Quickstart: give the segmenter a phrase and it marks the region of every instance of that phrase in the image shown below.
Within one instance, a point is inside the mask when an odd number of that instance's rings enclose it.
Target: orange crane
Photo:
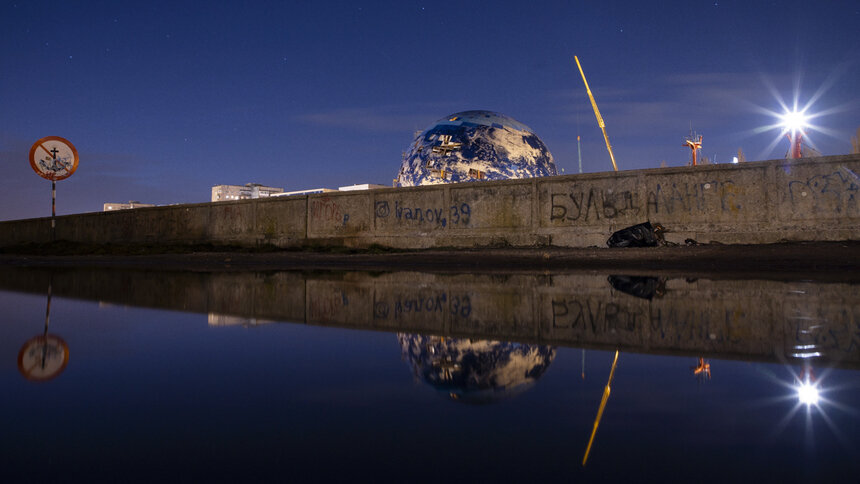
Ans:
[[[578,59],[577,56],[573,56],[581,74],[597,120],[598,124],[602,131],[614,170],[618,172],[618,169],[605,127],[605,123],[600,113],[593,95],[589,87],[582,68]]]

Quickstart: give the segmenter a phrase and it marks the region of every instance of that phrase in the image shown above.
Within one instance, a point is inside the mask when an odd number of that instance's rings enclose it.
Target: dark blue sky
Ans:
[[[578,55],[603,115],[621,169],[685,165],[690,153],[681,145],[691,126],[704,135],[704,155],[726,163],[742,146],[748,160],[783,158],[789,143],[784,139],[773,145],[779,131],[754,132],[778,121],[762,110],[781,111],[778,95],[791,104],[796,92],[802,105],[820,93],[810,111],[829,113],[813,121],[826,132],[810,131],[810,140],[824,155],[850,153],[850,139],[860,124],[860,2],[852,1],[807,2],[687,1],[661,2],[516,2],[499,0],[484,2],[86,2],[2,2],[0,14],[0,220],[50,215],[50,184],[33,173],[26,158],[33,141],[48,135],[64,136],[75,144],[82,158],[77,173],[58,184],[58,214],[101,210],[102,203],[135,200],[159,204],[209,201],[211,185],[257,182],[292,190],[362,183],[390,184],[414,132],[453,112],[483,108],[506,114],[531,127],[542,138],[566,174],[577,171],[576,135],[581,133],[584,171],[594,172],[612,169],[572,55]]]

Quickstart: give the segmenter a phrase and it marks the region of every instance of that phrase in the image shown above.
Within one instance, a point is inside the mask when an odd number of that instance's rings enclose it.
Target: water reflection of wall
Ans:
[[[591,274],[544,275],[524,274],[491,275],[406,273],[210,273],[89,270],[70,270],[54,273],[54,294],[131,305],[229,315],[239,317],[452,337],[675,354],[708,355],[749,359],[780,360],[814,356],[848,366],[860,366],[860,297],[854,284],[749,280],[623,279]],[[7,269],[0,271],[0,288],[41,292],[47,285],[48,271]]]
[[[325,300],[326,316],[309,309],[309,322],[425,332],[457,336],[581,346],[591,346],[657,352],[717,353],[727,357],[789,359],[797,356],[797,347],[814,348],[821,357],[844,362],[860,363],[860,303],[853,285],[766,281],[729,281],[670,279],[657,282],[660,289],[649,300],[614,288],[603,275],[508,276],[436,275],[414,274],[389,274],[371,279],[308,280],[307,293],[309,308]]]

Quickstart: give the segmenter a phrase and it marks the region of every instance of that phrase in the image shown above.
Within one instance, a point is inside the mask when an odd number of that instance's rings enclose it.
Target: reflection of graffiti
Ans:
[[[328,197],[321,198],[314,199],[311,204],[311,217],[315,220],[329,222],[340,222],[345,225],[349,219],[349,213],[342,213],[338,204],[332,199]]]
[[[566,299],[554,299],[550,302],[552,306],[553,328],[557,328],[590,330],[594,333],[600,333],[617,329],[622,329],[628,331],[633,331],[637,329],[639,323],[646,321],[645,315],[618,304],[601,301]]]
[[[569,193],[552,193],[551,198],[551,206],[550,220],[563,220],[574,221],[579,220],[588,221],[592,219],[612,219],[629,213],[633,215],[639,214],[640,210],[637,199],[631,191],[622,191],[615,193],[608,191],[591,188],[587,191],[576,191]]]
[[[387,319],[390,309],[388,304],[384,302],[376,302],[374,305],[374,319]]]
[[[393,315],[395,319],[406,317],[420,313],[437,313],[442,314],[446,311],[456,317],[467,318],[471,315],[472,309],[470,297],[466,295],[449,297],[447,293],[443,292],[432,295],[424,295],[405,297],[400,297],[394,300],[393,304],[383,301],[377,301],[374,305],[374,319],[387,319],[393,306],[394,311]]]
[[[456,296],[451,299],[451,315],[458,316],[464,318],[468,318],[471,314],[471,301],[468,295],[461,298]]]
[[[648,192],[647,204],[650,214],[671,214],[677,211],[691,213],[695,211],[702,212],[708,209],[708,200],[719,201],[721,211],[726,212],[736,213],[743,207],[738,203],[737,196],[741,194],[741,190],[731,180],[721,181],[712,181],[700,183],[672,183],[666,186],[657,183],[655,190]]]
[[[854,176],[853,180],[841,172],[837,171],[829,174],[812,176],[805,180],[791,180],[788,185],[790,198],[793,204],[806,198],[816,203],[821,202],[830,204],[835,212],[841,213],[845,205],[856,207],[858,190],[860,189],[856,175],[849,171]]]
[[[443,312],[447,298],[447,294],[443,293],[433,296],[418,296],[409,298],[397,299],[394,304],[394,310],[395,318],[399,318],[405,314],[411,313],[428,312]]]
[[[308,312],[308,316],[311,320],[324,322],[337,320],[336,316],[341,314],[345,310],[349,303],[346,293],[341,291],[337,291],[326,294],[322,293],[312,295],[309,299]]]
[[[732,320],[740,317],[744,314],[731,308],[726,308],[723,316],[718,313],[713,313],[707,309],[690,306],[679,307],[672,305],[662,305],[652,309],[650,319],[650,329],[652,339],[655,343],[658,339],[665,343],[696,342],[704,341],[709,343],[727,341],[724,333],[729,329]],[[725,326],[720,321],[720,317],[724,316]]]

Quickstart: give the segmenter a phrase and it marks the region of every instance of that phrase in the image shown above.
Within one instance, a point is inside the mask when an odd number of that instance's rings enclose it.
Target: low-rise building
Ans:
[[[325,188],[317,188],[315,189],[310,189],[288,192],[281,193],[271,196],[284,196],[305,195],[321,193],[333,192],[338,191],[333,189]]]
[[[142,203],[138,201],[130,201],[127,203],[105,203],[103,207],[103,211],[110,211],[132,209],[137,208],[154,207],[154,204],[150,204]]]
[[[365,183],[367,184],[358,184],[347,186],[339,187],[338,190],[341,191],[345,191],[366,190],[384,188],[391,188],[384,185]]]
[[[211,198],[211,202],[224,201],[229,201],[249,199],[264,198],[283,193],[283,188],[270,187],[255,183],[249,183],[243,186],[233,185],[217,185],[212,187]]]

